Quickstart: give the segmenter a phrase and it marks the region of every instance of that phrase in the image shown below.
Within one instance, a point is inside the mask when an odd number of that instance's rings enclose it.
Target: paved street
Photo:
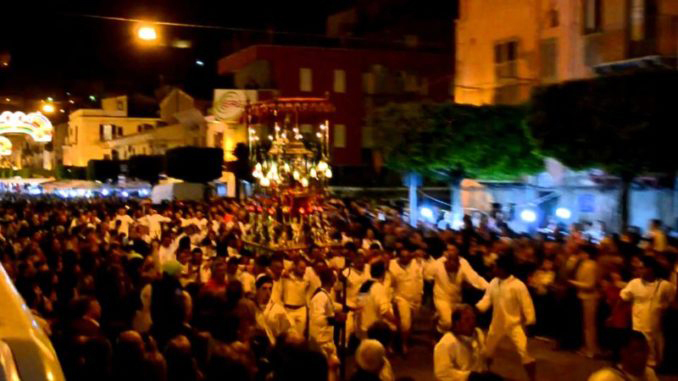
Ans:
[[[587,380],[588,376],[595,370],[605,366],[605,361],[587,359],[572,352],[566,351],[554,351],[552,343],[542,340],[532,339],[529,344],[532,355],[537,359],[538,379],[546,381],[572,381]],[[417,381],[434,381],[433,372],[433,340],[429,332],[430,323],[425,320],[432,313],[422,313],[418,320],[414,338],[415,342],[407,358],[397,355],[392,356],[391,361],[398,378],[409,377]],[[503,341],[493,362],[492,370],[509,380],[518,381],[527,380],[517,355],[511,348],[511,342]],[[661,381],[678,381],[678,376],[662,376]]]

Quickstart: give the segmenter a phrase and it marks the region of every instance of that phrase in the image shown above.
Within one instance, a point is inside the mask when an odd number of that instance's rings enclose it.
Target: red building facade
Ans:
[[[280,97],[328,97],[337,110],[332,119],[330,134],[333,164],[339,166],[359,166],[371,163],[370,149],[373,145],[372,132],[366,125],[366,117],[372,109],[393,102],[402,102],[422,100],[444,101],[451,98],[452,63],[449,54],[410,51],[392,51],[270,45],[254,45],[221,59],[218,65],[219,75],[233,75],[235,87],[245,89],[275,89]]]

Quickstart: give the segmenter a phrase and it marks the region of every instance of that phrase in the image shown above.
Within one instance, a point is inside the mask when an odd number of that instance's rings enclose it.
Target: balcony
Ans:
[[[633,29],[628,28],[613,30],[608,30],[584,36],[584,60],[587,66],[591,66],[599,73],[622,70],[633,68],[654,66],[661,67],[676,67],[676,57],[678,53],[678,17],[671,15],[659,15],[661,16],[648,17],[641,29]]]

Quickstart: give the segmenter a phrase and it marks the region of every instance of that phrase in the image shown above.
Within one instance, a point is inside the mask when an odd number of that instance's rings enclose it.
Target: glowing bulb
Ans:
[[[314,178],[317,178],[317,171],[313,167],[310,171],[310,176]]]
[[[557,208],[555,212],[556,216],[562,219],[569,219],[571,216],[571,212],[569,209],[562,207],[558,208]]]
[[[283,167],[284,171],[284,172],[288,172],[290,171],[290,167],[288,163],[285,163]]]
[[[275,126],[275,130],[278,131],[280,131],[281,128],[276,124]]]
[[[321,124],[320,127],[321,130],[325,130],[326,128],[327,127],[323,124]]]
[[[268,135],[268,139],[271,140],[273,140],[273,136],[272,135]]]
[[[264,187],[268,187],[270,184],[270,180],[267,178],[265,177],[261,179],[260,184],[260,185]]]
[[[433,219],[433,212],[430,208],[426,207],[422,207],[420,210],[420,213],[422,217],[426,219],[431,220]]]
[[[329,178],[333,178],[332,177],[333,174],[330,168],[327,168],[326,172],[325,170],[325,177]]]
[[[536,213],[533,210],[527,209],[521,212],[520,216],[522,220],[526,222],[531,223],[536,221],[537,217]]]
[[[300,176],[300,174],[296,169],[293,173],[293,177],[295,180],[299,180]]]
[[[52,113],[55,111],[55,107],[51,104],[50,105],[49,103],[42,106],[42,111],[46,113]]]
[[[327,170],[328,169],[328,165],[324,161],[320,161],[317,165],[318,170],[323,171],[323,172]]]
[[[147,41],[152,41],[157,39],[157,32],[155,28],[151,26],[144,26],[139,28],[137,32],[137,36],[142,40]]]
[[[319,132],[317,134],[316,132],[316,136],[319,138],[322,138],[322,134]]]
[[[300,182],[303,187],[308,187],[309,183],[308,179],[306,178],[302,178]]]

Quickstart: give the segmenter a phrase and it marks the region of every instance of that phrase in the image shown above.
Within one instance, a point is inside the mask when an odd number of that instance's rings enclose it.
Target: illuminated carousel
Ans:
[[[327,202],[327,189],[332,173],[329,163],[330,157],[329,134],[329,115],[335,111],[334,106],[325,98],[278,98],[274,100],[247,105],[246,112],[250,156],[255,184],[254,197],[248,199],[247,205],[249,220],[242,239],[253,248],[274,251],[302,250],[312,247],[329,247],[333,244],[330,238],[331,228],[328,218],[331,208]]]

